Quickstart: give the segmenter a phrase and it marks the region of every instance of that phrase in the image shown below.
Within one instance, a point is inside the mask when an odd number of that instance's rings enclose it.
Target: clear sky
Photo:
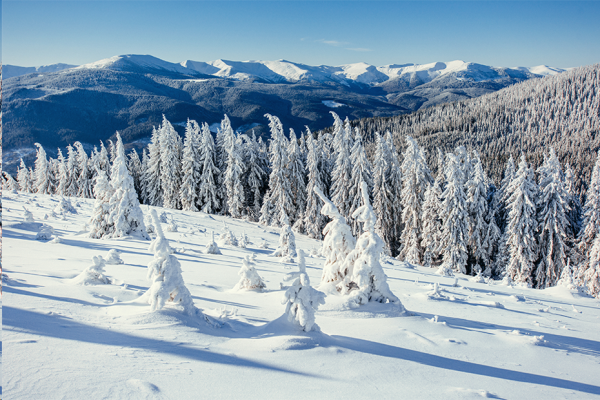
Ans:
[[[559,67],[571,67],[600,63],[600,1],[298,1],[99,1],[50,1],[2,0],[2,60],[6,65],[35,66],[57,63],[82,64],[121,54],[149,54],[171,62],[180,62],[185,60],[208,61],[219,59],[238,60],[272,60],[283,59],[312,65],[363,62],[376,65],[449,61],[458,59],[496,66],[534,66],[542,64]]]

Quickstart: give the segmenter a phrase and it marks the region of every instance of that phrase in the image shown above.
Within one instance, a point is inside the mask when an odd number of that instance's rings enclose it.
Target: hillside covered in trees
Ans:
[[[516,158],[523,151],[535,169],[540,166],[549,147],[553,146],[560,161],[571,165],[574,171],[576,191],[582,196],[590,179],[597,151],[600,147],[600,64],[570,70],[561,74],[522,82],[496,92],[465,101],[443,104],[409,114],[392,117],[370,118],[351,121],[351,126],[359,128],[366,138],[373,142],[374,133],[390,131],[393,135],[396,147],[402,152],[406,145],[404,138],[411,135],[424,149],[430,164],[437,170],[435,160],[438,147],[444,154],[460,146],[477,151],[490,177],[497,185],[502,177],[504,164],[511,155]],[[374,143],[369,152],[374,151]]]

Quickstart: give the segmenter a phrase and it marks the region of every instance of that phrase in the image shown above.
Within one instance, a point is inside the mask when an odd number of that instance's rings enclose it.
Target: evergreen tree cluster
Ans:
[[[81,143],[68,148],[67,158],[48,159],[41,145],[33,171],[22,164],[15,184],[23,191],[96,198],[94,226],[99,225],[98,237],[127,234],[140,228],[144,218],[126,216],[135,214],[134,194],[145,204],[245,218],[283,229],[291,235],[292,230],[320,239],[329,232],[347,228],[335,238],[327,239],[327,281],[340,282],[357,267],[345,261],[359,234],[366,232],[389,255],[409,263],[437,267],[440,274],[460,273],[488,277],[541,288],[555,286],[567,268],[574,281],[597,296],[600,291],[600,240],[597,233],[600,226],[600,160],[596,163],[584,206],[580,205],[573,170],[569,164],[563,166],[553,149],[543,155],[543,163],[535,171],[523,153],[517,167],[511,157],[506,163],[499,189],[494,185],[479,154],[460,145],[452,152],[435,151],[435,175],[430,167],[432,157],[412,136],[405,136],[400,155],[390,133],[375,135],[374,152],[369,160],[363,141],[364,132],[333,113],[334,129],[315,135],[308,130],[298,139],[293,131],[286,136],[280,119],[267,114],[271,131],[269,148],[253,135],[235,134],[226,115],[214,140],[207,124],[188,121],[183,142],[166,118],[152,133],[151,142],[139,158],[134,149],[125,164],[122,141],[86,155]],[[367,201],[372,206],[375,218],[357,218]]]

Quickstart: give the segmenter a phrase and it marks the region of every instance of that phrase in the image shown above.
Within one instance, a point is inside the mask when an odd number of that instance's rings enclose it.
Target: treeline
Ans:
[[[581,207],[575,187],[575,174],[568,164],[563,167],[552,149],[546,152],[541,167],[534,171],[523,154],[517,166],[511,158],[505,163],[503,177],[498,188],[489,177],[480,156],[460,145],[452,152],[435,152],[437,174],[432,173],[426,151],[410,136],[406,136],[403,153],[397,152],[392,134],[376,135],[372,160],[367,159],[362,131],[332,113],[334,120],[333,130],[315,136],[308,130],[298,139],[292,129],[288,139],[279,118],[267,114],[271,135],[269,147],[252,135],[236,135],[226,115],[214,139],[207,125],[188,120],[183,141],[166,118],[153,132],[150,144],[143,151],[141,159],[135,150],[130,151],[126,169],[133,178],[135,190],[142,203],[182,210],[224,214],[273,226],[290,225],[296,231],[321,240],[327,220],[320,211],[324,204],[318,193],[330,198],[343,218],[351,223],[352,235],[357,236],[362,230],[361,223],[350,217],[362,205],[361,188],[365,183],[377,217],[375,228],[384,241],[388,254],[410,263],[436,267],[441,274],[462,273],[543,288],[556,285],[560,279],[584,286],[596,297],[600,291],[600,236],[600,163],[596,163],[585,206]],[[80,143],[68,147],[66,158],[59,150],[58,158],[49,160],[40,144],[34,169],[21,164],[16,181],[5,173],[6,186],[20,191],[92,198],[95,185],[107,186],[106,178],[114,167],[115,147],[110,141],[107,149],[103,144],[88,156]]]

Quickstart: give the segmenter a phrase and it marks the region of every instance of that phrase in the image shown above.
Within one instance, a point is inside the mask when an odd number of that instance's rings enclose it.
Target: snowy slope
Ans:
[[[2,70],[2,79],[6,79],[31,73],[47,73],[56,72],[76,67],[76,65],[65,64],[63,63],[54,64],[41,66],[37,67],[25,67],[10,65],[3,65]]]
[[[295,267],[268,256],[278,242],[277,230],[246,222],[200,213],[165,210],[177,223],[179,232],[165,232],[182,265],[183,277],[197,307],[212,316],[227,316],[228,323],[218,330],[169,310],[151,314],[141,295],[149,288],[145,268],[152,259],[147,242],[135,240],[91,240],[82,231],[92,207],[91,200],[71,199],[78,213],[44,219],[58,205],[58,197],[3,193],[3,249],[5,273],[3,315],[3,391],[6,398],[121,399],[153,399],[238,398],[337,399],[346,397],[387,399],[410,398],[452,399],[489,398],[520,399],[592,399],[600,396],[600,343],[598,335],[600,302],[563,287],[541,290],[504,286],[496,282],[474,283],[459,275],[456,288],[453,279],[435,275],[433,270],[393,261],[383,264],[391,289],[410,312],[405,314],[388,305],[372,304],[353,310],[344,306],[344,298],[330,291],[316,318],[323,332],[303,334],[278,317],[283,314],[281,281],[284,275]],[[91,264],[92,255],[106,255],[109,249],[120,250],[124,264],[106,266],[106,274],[114,280],[113,285],[77,286],[71,280]],[[245,232],[253,243],[245,249],[221,246],[222,255],[201,254],[212,230],[219,232],[225,222],[237,236]],[[266,292],[233,292],[244,255],[257,254],[256,270],[267,282]],[[42,222],[53,226],[62,243],[34,240]],[[313,284],[318,284],[324,259],[307,257],[307,270]],[[319,242],[297,234],[297,247],[309,253]],[[35,223],[23,223],[23,204],[33,213]],[[440,295],[432,294],[432,283],[440,284]],[[270,250],[257,248],[264,238]]]

